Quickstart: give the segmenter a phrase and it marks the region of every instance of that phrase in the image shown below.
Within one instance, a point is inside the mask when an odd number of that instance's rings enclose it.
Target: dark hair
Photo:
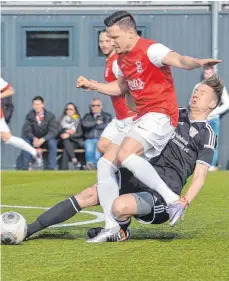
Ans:
[[[218,100],[217,107],[221,101],[222,93],[223,93],[224,85],[223,81],[219,76],[219,75],[215,73],[211,77],[207,79],[202,81],[201,83],[206,85],[212,88],[213,89],[215,94],[218,99]]]
[[[76,113],[79,117],[79,120],[81,118],[77,107],[74,103],[70,102],[66,104],[63,112],[60,119],[61,121],[63,118],[67,113],[67,108],[70,104],[71,105],[73,106]]]
[[[122,27],[129,28],[127,29],[134,28],[136,31],[136,23],[132,15],[126,11],[117,11],[115,12],[106,18],[105,17],[104,23],[106,27],[110,27],[116,24],[120,26],[120,28]]]
[[[44,103],[44,99],[40,96],[35,96],[32,101],[32,102],[37,101],[42,101],[40,102]]]
[[[99,31],[99,35],[102,33],[107,33],[106,29],[103,29]]]

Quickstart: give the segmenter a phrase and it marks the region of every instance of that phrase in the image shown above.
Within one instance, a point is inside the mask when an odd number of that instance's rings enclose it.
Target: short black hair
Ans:
[[[32,102],[37,101],[42,101],[40,102],[44,103],[44,99],[40,96],[35,96],[32,101]]]
[[[124,25],[129,27],[130,28],[134,28],[136,31],[136,23],[133,17],[129,12],[125,11],[117,11],[115,12],[109,16],[105,18],[104,23],[106,27],[110,27],[116,24],[120,25],[118,26]]]

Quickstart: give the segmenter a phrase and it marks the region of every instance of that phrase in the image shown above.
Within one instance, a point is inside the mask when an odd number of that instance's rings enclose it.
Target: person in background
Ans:
[[[76,106],[74,103],[67,103],[66,105],[60,121],[61,130],[60,135],[60,139],[58,145],[59,147],[63,148],[63,154],[60,163],[60,169],[63,170],[67,170],[68,168],[68,163],[70,159],[71,161],[75,167],[78,167],[78,161],[75,155],[74,150],[75,149],[83,148],[83,134],[80,122],[80,115]]]
[[[2,78],[0,76],[0,99],[1,103],[0,108],[0,137],[2,141],[15,147],[23,150],[27,152],[27,154],[31,156],[33,158],[32,162],[36,161],[39,167],[40,166],[42,165],[41,160],[40,153],[33,147],[26,142],[21,138],[12,135],[11,131],[7,124],[4,114],[5,114],[4,108],[4,103],[1,101],[12,96],[15,92],[11,85]],[[12,111],[9,117],[7,114],[8,122],[12,114]]]
[[[85,140],[84,145],[86,162],[88,170],[92,170],[96,169],[97,163],[100,157],[101,157],[101,153],[98,151],[97,146],[98,141],[103,131],[108,124],[112,119],[112,116],[108,113],[102,111],[102,103],[100,99],[98,98],[94,98],[91,102],[90,108],[90,112],[85,115],[82,120],[82,127],[84,134]]]
[[[210,169],[209,167],[209,171],[217,171],[218,169],[217,162],[218,164],[218,152],[219,144],[220,124],[220,115],[221,115],[226,112],[229,108],[229,96],[226,88],[224,85],[221,101],[217,108],[216,108],[209,114],[208,119],[209,122],[212,128],[216,134],[217,136],[217,146],[215,150],[213,159]],[[201,81],[204,79],[208,79],[213,76],[216,72],[214,67],[206,67],[203,72],[201,76]],[[194,92],[196,88],[201,84],[199,83],[195,85],[193,92]]]
[[[48,170],[54,170],[56,166],[57,144],[56,137],[58,133],[58,124],[54,114],[48,111],[44,107],[44,99],[40,96],[35,96],[32,101],[33,109],[27,114],[23,128],[23,132],[24,140],[28,143],[32,145],[37,149],[41,151],[42,148],[48,149]],[[23,170],[28,170],[30,161],[30,155],[24,151],[22,155],[23,166]]]
[[[5,121],[8,125],[9,124],[13,114],[14,108],[14,106],[12,100],[12,96],[8,96],[6,97],[1,99],[1,103],[2,109],[4,115]]]

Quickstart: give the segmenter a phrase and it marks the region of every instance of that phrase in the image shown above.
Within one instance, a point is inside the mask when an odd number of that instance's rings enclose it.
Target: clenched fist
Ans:
[[[82,88],[86,90],[90,90],[90,80],[89,80],[86,78],[82,76],[81,76],[77,79],[76,83],[76,87],[78,88]]]

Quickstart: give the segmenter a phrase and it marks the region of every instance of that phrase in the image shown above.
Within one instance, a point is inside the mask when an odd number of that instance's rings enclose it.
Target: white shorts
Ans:
[[[10,132],[10,130],[7,124],[6,125],[6,121],[5,121],[4,117],[0,119],[0,132]]]
[[[125,137],[130,137],[135,139],[143,145],[144,149],[144,158],[150,159],[159,155],[173,135],[175,128],[171,124],[170,118],[166,115],[161,113],[157,113],[151,112],[153,113],[148,113],[133,122],[131,127],[129,131],[124,134],[123,132],[118,135],[113,142],[120,145]]]
[[[103,137],[111,141],[122,131],[128,133],[131,127],[133,121],[133,117],[129,117],[121,120],[117,120],[119,119],[115,118],[107,125],[102,134],[101,137]]]

